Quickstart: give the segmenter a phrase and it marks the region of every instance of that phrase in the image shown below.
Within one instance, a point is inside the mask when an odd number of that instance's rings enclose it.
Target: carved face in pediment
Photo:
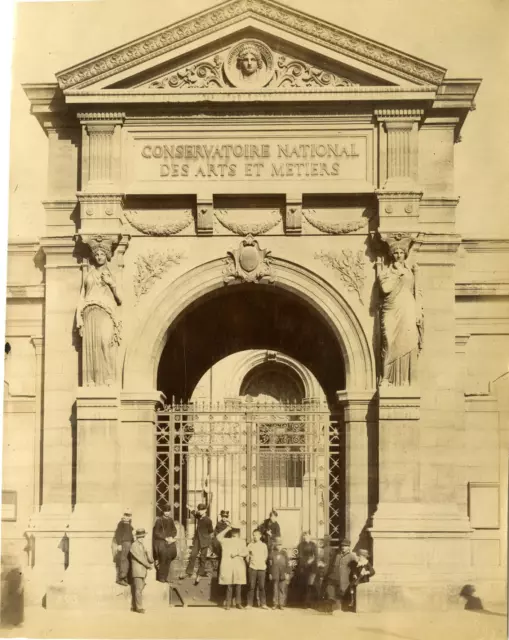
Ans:
[[[257,40],[244,40],[231,48],[225,57],[224,66],[224,73],[230,84],[237,88],[247,87],[258,88],[263,86],[271,80],[274,70],[273,54],[269,47],[262,42]]]
[[[345,86],[354,86],[362,83],[360,77],[349,76],[334,72],[330,66],[310,62],[293,54],[276,52],[267,44],[258,39],[243,39],[235,44],[198,61],[175,70],[137,87],[163,90],[174,89],[206,89],[217,88],[226,89],[230,88],[256,90],[265,87],[273,89],[284,89],[331,88]]]

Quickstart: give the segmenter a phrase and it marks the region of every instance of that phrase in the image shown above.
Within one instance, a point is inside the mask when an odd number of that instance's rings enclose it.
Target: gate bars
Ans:
[[[206,502],[211,518],[215,521],[222,509],[229,510],[232,524],[241,528],[243,537],[250,539],[252,531],[267,517],[272,509],[278,511],[284,545],[296,545],[303,530],[309,530],[313,538],[321,539],[327,534],[333,543],[339,542],[343,512],[343,491],[341,455],[341,435],[336,422],[332,421],[329,408],[317,402],[291,403],[261,403],[256,401],[228,400],[221,403],[202,402],[171,404],[158,413],[156,428],[156,510],[158,516],[169,503],[173,518],[189,532],[194,521],[191,512],[201,502]]]

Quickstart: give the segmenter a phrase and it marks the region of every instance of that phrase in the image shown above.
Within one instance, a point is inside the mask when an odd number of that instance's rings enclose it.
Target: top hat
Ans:
[[[140,529],[136,529],[135,535],[137,536],[135,537],[141,537],[146,535],[146,532],[144,528],[138,528]]]
[[[200,511],[204,511],[208,508],[207,507],[204,503],[200,503],[199,505],[198,503],[197,510]]]
[[[171,512],[171,506],[168,504],[163,506],[162,511],[163,514],[169,512]]]
[[[350,540],[345,538],[341,542],[341,546],[350,546],[351,544]]]
[[[225,510],[221,510],[220,515],[220,517],[223,517],[228,518],[229,516],[229,511]]]

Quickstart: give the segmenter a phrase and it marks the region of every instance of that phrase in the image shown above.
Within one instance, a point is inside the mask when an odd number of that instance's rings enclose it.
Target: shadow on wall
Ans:
[[[1,563],[1,596],[0,623],[2,627],[12,627],[22,625],[24,618],[24,585],[23,574],[20,563],[10,556],[2,556]]]

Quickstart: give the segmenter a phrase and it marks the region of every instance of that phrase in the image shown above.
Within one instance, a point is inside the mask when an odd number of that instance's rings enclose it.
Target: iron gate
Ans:
[[[191,511],[201,502],[206,502],[212,519],[216,518],[222,509],[229,510],[231,523],[241,528],[243,537],[250,538],[251,531],[267,517],[271,509],[277,509],[285,545],[295,545],[303,530],[309,530],[316,540],[328,534],[333,542],[337,542],[340,535],[342,506],[340,448],[340,435],[336,423],[332,422],[329,408],[318,403],[301,404],[281,403],[273,404],[242,401],[215,403],[172,404],[158,413],[156,429],[156,506],[158,516],[167,504],[171,506],[173,518],[189,532],[193,521]]]

